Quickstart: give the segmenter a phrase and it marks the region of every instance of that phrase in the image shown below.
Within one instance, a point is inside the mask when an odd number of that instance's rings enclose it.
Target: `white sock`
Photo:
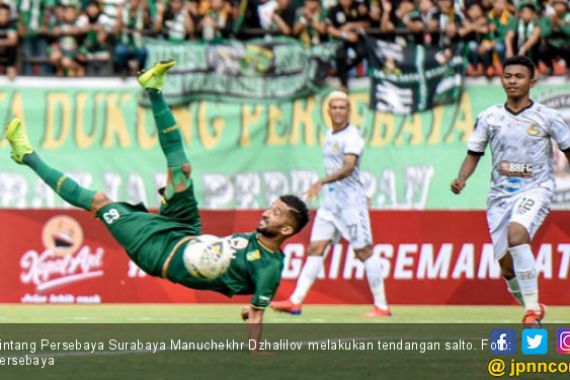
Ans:
[[[535,259],[533,255],[529,244],[524,244],[513,247],[509,247],[509,251],[513,259],[515,273],[520,289],[525,310],[531,310],[540,311],[538,303],[538,283]]]
[[[524,306],[524,302],[522,298],[522,296],[517,278],[518,277],[514,277],[509,280],[505,279],[505,281],[507,285],[508,290],[515,299],[519,304]]]
[[[295,290],[290,299],[292,303],[297,304],[301,304],[317,277],[323,265],[324,260],[324,256],[308,256],[307,260],[304,266],[298,279],[297,285]]]
[[[382,265],[379,256],[371,256],[364,262],[368,281],[371,292],[373,296],[374,304],[377,307],[384,310],[388,310],[388,306],[385,294],[383,278],[382,271]]]

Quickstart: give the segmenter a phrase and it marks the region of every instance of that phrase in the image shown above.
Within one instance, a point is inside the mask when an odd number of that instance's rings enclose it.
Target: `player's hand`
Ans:
[[[244,305],[241,312],[241,317],[243,321],[247,321],[249,319],[250,311],[251,309],[249,305]]]
[[[304,198],[308,201],[314,198],[317,198],[320,192],[322,186],[320,181],[318,181],[311,185],[304,195]]]
[[[454,194],[458,194],[464,189],[465,185],[465,180],[455,179],[451,182],[451,190]]]

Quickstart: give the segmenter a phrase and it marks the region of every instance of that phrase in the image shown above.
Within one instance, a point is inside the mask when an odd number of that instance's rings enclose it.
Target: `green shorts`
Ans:
[[[130,258],[143,270],[147,273],[154,276],[161,276],[162,267],[169,254],[179,240],[187,236],[196,236],[201,234],[201,221],[193,188],[192,182],[185,191],[176,193],[166,202],[161,206],[159,215],[150,213],[142,203],[134,205],[123,202],[115,202],[107,205],[98,210],[96,215],[104,224],[118,242],[126,251]]]

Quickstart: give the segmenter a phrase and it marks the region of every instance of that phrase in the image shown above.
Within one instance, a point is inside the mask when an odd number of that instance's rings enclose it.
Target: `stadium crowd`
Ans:
[[[199,40],[213,43],[225,38],[245,39],[274,35],[285,35],[297,38],[309,46],[331,39],[343,41],[335,59],[335,67],[342,84],[346,86],[349,69],[362,61],[367,52],[362,36],[366,34],[407,45],[414,44],[461,49],[468,62],[467,76],[492,76],[500,73],[502,60],[514,55],[527,55],[535,62],[543,75],[566,75],[566,63],[570,62],[570,8],[568,0],[414,0],[110,0],[0,0],[0,74],[13,78],[17,75],[133,75],[144,66],[147,55],[143,37],[148,36],[170,41]]]

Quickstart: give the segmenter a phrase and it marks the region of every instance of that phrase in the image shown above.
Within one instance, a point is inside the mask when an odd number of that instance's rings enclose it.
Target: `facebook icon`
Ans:
[[[490,349],[492,354],[514,354],[516,351],[516,334],[514,330],[510,329],[492,329],[490,336]]]

